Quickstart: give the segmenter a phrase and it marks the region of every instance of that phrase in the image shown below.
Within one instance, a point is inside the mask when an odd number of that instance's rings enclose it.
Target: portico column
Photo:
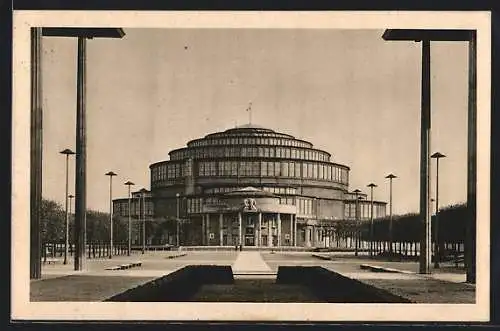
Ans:
[[[205,223],[205,216],[203,213],[201,216],[201,225],[202,229],[201,240],[201,244],[202,246],[205,245],[205,238],[206,234]]]
[[[268,247],[271,247],[272,245],[272,231],[271,222],[268,218],[267,225],[268,238],[267,243]]]
[[[278,225],[277,233],[277,237],[278,237],[277,241],[277,245],[278,247],[281,246],[281,222],[280,213],[277,213],[277,227]]]
[[[219,238],[220,246],[223,246],[223,213],[219,214]]]
[[[260,248],[262,241],[261,242],[262,235],[261,237],[262,220],[262,213],[259,212],[258,215],[258,224],[257,241],[257,246],[259,246]]]
[[[289,241],[289,245],[292,246],[293,246],[293,216],[294,215],[290,214],[290,228]]]
[[[206,214],[206,234],[207,246],[211,245],[210,244],[210,214]]]
[[[238,240],[239,245],[242,245],[242,216],[240,211],[238,214],[238,224],[239,228],[238,231],[239,235]]]
[[[297,220],[296,215],[292,215],[293,227],[293,246],[297,246]]]
[[[311,230],[312,236],[311,235],[312,239],[312,243],[311,241],[312,246],[316,246],[317,238],[317,232],[316,234],[317,228],[316,230],[315,226],[311,226]]]
[[[310,235],[311,231],[310,227],[311,226],[307,225],[305,227],[305,246],[307,247],[311,247]]]

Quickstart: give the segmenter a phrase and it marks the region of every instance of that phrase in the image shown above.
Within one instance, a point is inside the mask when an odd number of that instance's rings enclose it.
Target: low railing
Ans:
[[[120,242],[113,244],[113,248],[111,251],[111,246],[109,243],[97,242],[91,242],[86,244],[86,257],[90,259],[95,258],[103,258],[111,256],[109,255],[118,256],[123,256],[128,254],[128,244]],[[63,258],[65,253],[65,243],[55,242],[46,242],[42,244],[42,261],[46,262],[50,259]],[[67,257],[69,258],[74,256],[76,249],[75,244],[68,244],[68,253]]]
[[[170,250],[181,251],[240,251],[239,247],[233,246],[182,246],[178,247],[167,244],[159,245],[131,245],[131,253],[134,254],[145,252],[170,251]],[[281,246],[277,247],[261,246],[242,246],[242,250],[254,250],[274,252],[356,252],[355,247],[338,247],[333,245],[329,247],[319,246],[308,247],[296,246]],[[463,258],[464,250],[463,243],[450,243],[446,242],[441,244],[440,261],[452,261],[459,265],[463,265]],[[420,254],[419,247],[419,243],[411,242],[403,242],[405,243],[394,242],[393,245],[392,255],[400,258],[403,260],[417,260]],[[45,242],[42,246],[42,258],[45,263],[49,259],[64,258],[65,244],[60,242]],[[95,258],[104,258],[109,257],[111,248],[109,243],[101,242],[91,242],[86,244],[86,257],[90,259]],[[383,258],[389,254],[389,242],[375,242],[373,246],[373,256]],[[113,244],[113,256],[124,256],[128,254],[128,244],[123,242],[119,242]],[[68,247],[68,258],[72,257],[75,252],[75,245],[71,243]],[[362,247],[357,250],[363,256],[368,255],[370,248]]]
[[[286,252],[302,252],[311,251],[312,248],[303,247],[285,246],[274,247],[264,246],[242,246],[242,250],[254,250],[265,251]],[[241,249],[236,246],[181,246],[180,249],[184,251],[238,251]]]

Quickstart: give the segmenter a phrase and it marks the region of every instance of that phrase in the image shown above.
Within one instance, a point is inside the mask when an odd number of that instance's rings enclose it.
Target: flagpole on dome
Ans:
[[[249,114],[249,123],[251,126],[252,120],[252,102],[250,102],[249,105],[246,110]]]

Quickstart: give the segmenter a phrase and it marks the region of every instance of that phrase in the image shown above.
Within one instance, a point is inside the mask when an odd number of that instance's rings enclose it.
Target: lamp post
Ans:
[[[111,260],[113,253],[113,215],[112,194],[112,178],[113,176],[117,176],[117,174],[111,171],[107,173],[104,175],[109,176],[110,180],[109,193],[109,204],[110,224],[110,248],[109,257]]]
[[[133,182],[129,181],[123,184],[128,186],[128,248],[127,255],[130,256],[131,254],[131,186],[135,185]]]
[[[388,175],[385,178],[389,179],[390,188],[389,205],[389,210],[390,214],[389,219],[389,229],[390,249],[389,247],[390,258],[392,258],[393,248],[393,223],[392,202],[392,187],[393,179],[398,177],[392,173]]]
[[[433,206],[434,206],[435,200],[436,199],[432,198],[430,200],[430,208],[431,210],[435,210]],[[432,222],[432,214],[431,216],[431,224]],[[436,214],[435,216],[434,214],[434,220],[435,218]]]
[[[59,153],[62,154],[66,156],[65,185],[65,244],[64,259],[63,264],[66,265],[67,263],[68,250],[69,234],[69,227],[68,206],[68,172],[69,160],[69,156],[75,154],[72,150],[68,149],[65,149]]]
[[[69,196],[68,194],[69,202],[69,215],[72,215],[72,200],[75,196],[70,194]],[[68,247],[69,245],[69,231],[68,232]],[[68,228],[69,229],[69,225]],[[69,224],[69,221],[68,222]]]
[[[438,152],[434,153],[430,157],[436,159],[436,182],[435,213],[434,236],[434,248],[435,246],[434,253],[434,268],[439,268],[440,251],[439,242],[439,229],[438,231],[439,224],[438,220],[439,206],[439,159],[447,156]]]
[[[373,204],[373,189],[378,186],[377,185],[373,183],[371,183],[366,186],[370,188],[370,236],[370,257],[373,257],[373,253],[374,233],[374,227],[373,220],[374,222],[373,211],[374,211]]]
[[[358,215],[359,197],[359,193],[361,193],[362,192],[358,189],[356,189],[352,192],[355,193],[355,239],[355,256],[358,256]]]

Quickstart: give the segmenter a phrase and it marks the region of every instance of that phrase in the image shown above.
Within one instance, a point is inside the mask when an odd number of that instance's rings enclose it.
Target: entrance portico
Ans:
[[[296,205],[281,204],[279,197],[269,192],[262,191],[252,187],[248,187],[241,190],[230,192],[219,198],[216,204],[203,204],[201,217],[202,223],[202,245],[215,246],[233,246],[237,245],[263,247],[296,246],[296,226],[295,221]]]

